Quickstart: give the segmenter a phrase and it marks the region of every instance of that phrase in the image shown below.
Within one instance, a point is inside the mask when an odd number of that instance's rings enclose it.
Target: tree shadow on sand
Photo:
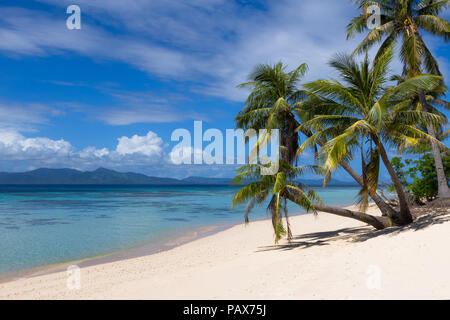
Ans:
[[[423,215],[424,212],[418,212],[421,216],[414,222],[406,226],[389,228],[382,230],[375,230],[368,226],[364,227],[344,228],[335,231],[317,232],[294,236],[291,242],[276,245],[260,247],[257,252],[276,250],[282,250],[303,249],[311,247],[328,245],[336,241],[363,242],[383,235],[392,236],[407,231],[417,231],[422,230],[430,226],[450,222],[450,210],[446,209],[441,209],[436,211],[435,213]]]

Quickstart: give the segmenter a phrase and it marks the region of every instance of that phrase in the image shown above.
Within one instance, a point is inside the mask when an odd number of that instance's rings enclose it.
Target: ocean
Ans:
[[[209,226],[225,226],[243,222],[244,205],[230,209],[231,200],[238,187],[219,186],[65,186],[51,185],[53,186],[0,186],[0,274],[27,270],[48,265],[94,257],[151,244],[157,246],[196,229]],[[316,190],[326,204],[342,206],[352,204],[358,191],[357,187],[329,187]],[[264,205],[255,208],[250,216],[250,220],[264,219],[268,217]],[[289,212],[294,215],[305,211],[299,207],[290,203]]]

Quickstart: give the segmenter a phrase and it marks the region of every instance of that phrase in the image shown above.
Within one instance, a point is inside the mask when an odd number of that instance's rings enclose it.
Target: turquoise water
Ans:
[[[231,197],[238,188],[232,187],[208,186],[159,187],[101,186],[0,186],[0,273],[24,270],[46,265],[91,257],[118,251],[146,244],[162,242],[181,235],[186,232],[204,226],[219,225],[243,222],[243,206],[230,209]],[[337,205],[352,205],[358,188],[347,188],[318,189],[320,195],[326,204]],[[264,206],[254,208],[251,219],[259,219],[268,217]],[[290,205],[290,213],[299,213],[303,211],[298,206]]]

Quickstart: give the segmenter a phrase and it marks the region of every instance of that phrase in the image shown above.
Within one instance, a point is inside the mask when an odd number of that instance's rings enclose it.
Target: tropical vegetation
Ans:
[[[395,157],[390,160],[405,189],[412,193],[415,201],[420,205],[424,204],[425,202],[434,200],[438,195],[438,184],[434,158],[433,158],[432,153],[429,152],[424,154],[417,159],[403,159],[400,157]],[[442,157],[444,168],[447,180],[450,180],[450,155],[445,153]],[[394,191],[394,187],[390,186],[389,191]]]

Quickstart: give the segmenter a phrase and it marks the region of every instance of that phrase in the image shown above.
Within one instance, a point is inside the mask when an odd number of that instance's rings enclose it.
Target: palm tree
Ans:
[[[272,214],[272,222],[275,233],[275,240],[278,241],[286,232],[282,222],[282,213],[288,220],[287,200],[294,202],[308,211],[321,211],[362,221],[378,229],[383,229],[393,224],[387,217],[377,217],[361,212],[323,205],[315,192],[307,186],[295,180],[306,170],[311,170],[317,174],[322,173],[321,168],[316,166],[293,166],[299,143],[298,123],[297,118],[302,122],[311,118],[313,114],[304,109],[307,98],[308,92],[298,89],[297,84],[308,68],[303,64],[291,72],[285,72],[282,64],[278,62],[275,66],[263,65],[258,65],[250,76],[251,81],[243,84],[238,87],[250,87],[252,90],[243,109],[236,117],[236,126],[245,129],[281,129],[280,145],[281,153],[280,169],[276,175],[261,175],[262,168],[269,165],[251,164],[241,167],[234,181],[235,185],[250,182],[241,188],[234,196],[232,205],[247,202],[245,213],[245,221],[248,222],[248,215],[255,205],[262,203],[269,199],[267,210]],[[314,134],[306,128],[299,131],[310,137]],[[287,220],[287,233],[289,240],[292,234]],[[354,172],[354,176],[360,177]],[[348,169],[353,171],[349,165]],[[321,141],[316,141],[321,145]]]
[[[273,66],[265,64],[258,65],[249,76],[249,81],[238,86],[241,88],[248,88],[252,90],[247,99],[244,108],[240,111],[236,117],[236,127],[244,129],[252,128],[255,129],[272,129],[276,128],[281,129],[281,138],[280,144],[287,147],[288,151],[283,152],[282,159],[292,165],[295,159],[300,139],[298,130],[299,124],[309,120],[314,116],[313,109],[315,102],[310,100],[307,91],[299,89],[298,85],[302,77],[304,76],[308,69],[307,64],[302,64],[292,71],[287,72],[281,62]],[[375,193],[371,196],[384,215],[391,215],[395,213],[394,209],[387,204],[379,195]],[[341,161],[340,165],[362,186],[364,183],[363,179],[346,161]],[[307,137],[311,137],[314,133],[306,128],[299,131]],[[322,146],[325,141],[317,141],[317,145]]]
[[[348,55],[337,55],[329,64],[338,71],[344,83],[334,80],[318,80],[304,85],[316,99],[322,101],[314,118],[300,126],[315,132],[299,149],[299,153],[319,140],[328,140],[320,150],[319,155],[328,176],[337,168],[342,160],[352,160],[355,151],[359,149],[364,163],[363,170],[364,186],[361,191],[361,196],[375,194],[377,190],[380,166],[380,158],[386,167],[394,185],[399,198],[400,212],[390,217],[394,224],[401,225],[409,223],[413,220],[402,185],[389,160],[384,143],[402,148],[415,144],[419,138],[433,139],[427,134],[416,128],[416,122],[425,121],[438,125],[443,121],[442,117],[431,113],[410,109],[409,97],[416,95],[420,89],[430,91],[438,86],[442,78],[438,76],[424,75],[413,77],[394,87],[385,87],[388,77],[389,65],[393,58],[392,48],[388,48],[374,63],[371,67],[367,57],[362,63],[358,63],[354,58]],[[362,203],[367,203],[367,197]]]
[[[358,7],[365,10],[361,15],[352,19],[347,28],[347,40],[357,32],[361,33],[367,30],[367,18],[366,7],[377,4],[383,12],[381,18],[381,25],[370,31],[364,40],[359,44],[354,53],[364,52],[377,43],[382,42],[375,59],[379,58],[384,52],[400,38],[402,42],[400,53],[400,57],[403,63],[403,74],[409,78],[422,74],[422,65],[428,74],[441,75],[438,63],[426,45],[421,35],[421,31],[425,31],[436,36],[441,37],[447,42],[450,38],[450,22],[438,15],[449,6],[450,0],[355,0]],[[450,198],[450,193],[442,162],[441,151],[436,140],[432,139],[431,143],[436,166],[438,181],[438,198]],[[425,111],[429,108],[423,91],[418,90],[420,101]],[[436,138],[435,128],[428,123],[427,130],[432,138]]]
[[[290,164],[294,163],[299,142],[299,135],[296,130],[299,125],[295,117],[294,108],[307,97],[303,90],[298,89],[298,83],[308,70],[307,64],[302,64],[294,70],[290,72],[285,72],[285,68],[281,62],[273,66],[264,64],[256,66],[254,70],[249,76],[250,81],[239,85],[238,88],[248,88],[252,89],[246,101],[245,106],[236,117],[236,127],[246,129],[267,129],[269,133],[271,129],[276,129],[280,130],[280,145],[285,146],[281,155],[282,160]]]
[[[320,199],[314,190],[303,184],[293,180],[308,169],[314,172],[320,172],[320,168],[315,166],[301,166],[293,167],[285,162],[281,162],[280,169],[278,173],[274,175],[261,175],[261,171],[264,166],[259,164],[249,164],[237,169],[238,173],[232,182],[235,184],[242,184],[245,182],[251,182],[239,190],[234,196],[232,202],[232,208],[237,204],[247,202],[245,213],[245,223],[249,222],[248,215],[255,205],[263,203],[270,195],[270,200],[267,209],[271,214],[276,243],[286,234],[286,230],[282,224],[283,212],[286,220],[288,240],[292,240],[292,234],[288,218],[287,201],[289,189],[296,189],[297,195],[293,201],[308,211],[312,210],[316,214],[315,203],[321,203]]]
[[[315,215],[319,211],[326,212],[344,217],[352,218],[370,225],[377,229],[383,229],[390,226],[390,221],[384,217],[378,217],[363,213],[335,207],[331,207],[324,205],[315,191],[306,185],[295,180],[308,170],[318,174],[322,172],[321,167],[306,165],[293,167],[285,162],[281,162],[279,172],[274,175],[261,175],[261,171],[264,166],[259,164],[249,164],[238,169],[238,173],[233,182],[235,184],[249,183],[241,188],[234,196],[232,202],[232,207],[241,203],[247,203],[245,211],[245,222],[248,223],[248,215],[255,205],[263,203],[269,198],[267,209],[271,214],[276,244],[287,232],[288,240],[292,240],[292,234],[288,218],[287,199],[309,211],[313,211]],[[284,227],[282,221],[284,213],[287,228]]]
[[[439,110],[439,108],[443,108],[450,111],[450,103],[441,98],[449,91],[445,85],[441,84],[432,91],[428,92],[424,92],[427,103],[427,107],[426,111],[436,114],[446,119],[446,115]],[[408,153],[419,153],[432,152],[432,147],[428,141],[422,139],[416,146],[412,146],[405,151]],[[443,125],[437,128],[434,128],[436,138],[440,141],[444,141],[447,137],[447,132],[450,130],[444,131],[445,127]],[[417,110],[423,110],[419,95],[410,97],[411,107]],[[407,80],[407,78],[401,75],[394,75],[391,79],[399,84]],[[418,127],[423,131],[427,131],[427,123],[417,123]],[[444,145],[444,152],[450,149]]]

